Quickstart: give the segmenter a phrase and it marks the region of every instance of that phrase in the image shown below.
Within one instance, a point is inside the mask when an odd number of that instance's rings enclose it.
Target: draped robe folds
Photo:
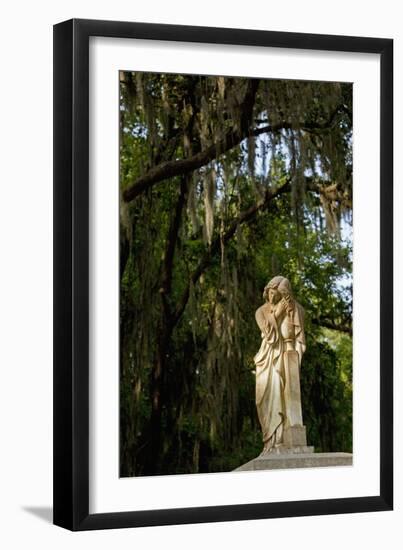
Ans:
[[[262,331],[262,341],[260,349],[254,358],[256,369],[256,401],[258,416],[262,428],[264,447],[264,453],[276,445],[281,445],[284,425],[286,421],[286,411],[284,397],[284,353],[286,349],[284,338],[289,333],[290,325],[294,327],[293,348],[298,353],[299,363],[305,350],[304,320],[304,310],[297,302],[293,301],[293,309],[289,312],[279,313],[280,303],[274,305],[267,303],[257,310],[256,315],[257,322]]]

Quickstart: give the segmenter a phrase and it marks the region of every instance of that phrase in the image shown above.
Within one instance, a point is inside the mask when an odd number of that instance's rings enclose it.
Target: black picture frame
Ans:
[[[238,520],[392,510],[393,504],[393,207],[393,39],[369,38],[232,29],[72,19],[54,26],[54,524],[73,530],[83,530]],[[89,512],[89,205],[89,39],[93,36],[301,49],[381,54],[380,190],[381,235],[380,282],[380,488],[378,495],[336,499],[247,504],[93,514]]]

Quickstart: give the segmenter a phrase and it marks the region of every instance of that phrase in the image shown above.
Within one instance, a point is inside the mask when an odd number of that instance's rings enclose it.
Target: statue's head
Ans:
[[[268,284],[264,287],[263,296],[264,300],[270,303],[275,304],[283,297],[292,295],[291,285],[288,279],[284,277],[280,276],[276,276],[270,280]]]

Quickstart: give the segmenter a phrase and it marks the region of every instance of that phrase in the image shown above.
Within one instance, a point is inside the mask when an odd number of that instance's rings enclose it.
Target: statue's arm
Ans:
[[[264,333],[266,332],[266,322],[263,311],[262,310],[263,306],[262,306],[256,311],[255,316],[256,322],[261,332]]]

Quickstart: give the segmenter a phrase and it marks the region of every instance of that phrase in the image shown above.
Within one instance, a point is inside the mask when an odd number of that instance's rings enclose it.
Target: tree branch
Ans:
[[[166,179],[185,174],[195,170],[207,164],[213,160],[219,155],[226,152],[242,142],[245,139],[250,136],[257,136],[266,133],[271,133],[294,128],[293,124],[287,122],[283,122],[276,125],[269,125],[251,130],[250,127],[250,121],[253,110],[253,104],[257,89],[258,81],[252,80],[250,85],[250,89],[246,92],[242,108],[243,115],[241,119],[241,129],[236,131],[232,130],[226,134],[222,140],[215,143],[187,159],[182,159],[163,162],[152,168],[145,174],[139,178],[128,188],[123,193],[123,198],[125,202],[130,202],[144,191],[152,187],[157,183]],[[333,127],[335,118],[339,113],[343,106],[339,106],[326,122],[314,124],[307,122],[301,124],[301,129],[308,131],[322,130]]]
[[[312,323],[318,326],[346,333],[352,336],[352,328],[351,324],[347,323],[339,323],[322,318],[317,318],[319,319],[311,319]]]
[[[173,327],[178,323],[186,307],[189,298],[191,285],[195,285],[214,257],[219,251],[222,243],[225,244],[234,236],[238,227],[253,220],[259,212],[267,209],[274,198],[291,191],[291,179],[288,179],[285,184],[274,190],[267,190],[263,198],[252,206],[240,213],[238,217],[234,219],[226,231],[222,234],[216,236],[211,245],[206,251],[199,263],[191,275],[188,284],[183,293],[181,299],[172,319]],[[307,188],[311,191],[318,193],[326,189],[326,186],[322,186],[318,183],[307,177]],[[339,330],[346,332],[352,333],[352,329],[347,326],[341,325],[337,325]],[[327,322],[327,328],[333,328],[330,321],[321,320],[321,326],[325,326],[324,323]]]
[[[337,116],[343,113],[351,118],[351,111],[343,104],[338,104],[329,116],[329,118],[322,123],[302,122],[300,126],[301,130],[310,131],[331,129],[335,124],[337,120]],[[290,129],[295,128],[295,124],[284,122],[274,127],[272,126],[267,126],[261,130],[268,131],[274,131],[275,128],[280,129]],[[258,119],[254,121],[258,124],[267,124],[268,119]]]
[[[176,160],[164,162],[152,168],[145,174],[136,180],[133,185],[123,192],[123,198],[125,202],[129,202],[150,187],[162,180],[191,172],[207,164],[214,159],[220,154],[232,148],[238,144],[249,135],[249,128],[253,110],[254,101],[259,83],[259,79],[250,79],[241,108],[241,113],[240,130],[228,132],[223,139],[200,152],[187,159]]]
[[[186,176],[184,176],[181,182],[180,193],[176,205],[174,214],[172,218],[167,237],[164,261],[162,270],[161,285],[159,290],[162,299],[165,315],[168,320],[171,316],[171,309],[168,301],[168,297],[171,292],[172,286],[173,262],[181,222],[182,214],[186,199],[188,180]]]
[[[208,266],[214,257],[219,251],[222,243],[227,243],[234,235],[238,227],[243,224],[247,223],[254,219],[258,212],[267,209],[272,200],[282,194],[289,191],[291,184],[291,180],[287,180],[281,187],[274,190],[270,190],[266,191],[264,198],[253,205],[241,213],[237,218],[233,220],[229,227],[223,234],[217,235],[208,249],[191,275],[188,282],[173,318],[174,327],[180,319],[186,307],[189,298],[191,285],[196,284],[202,274]]]

